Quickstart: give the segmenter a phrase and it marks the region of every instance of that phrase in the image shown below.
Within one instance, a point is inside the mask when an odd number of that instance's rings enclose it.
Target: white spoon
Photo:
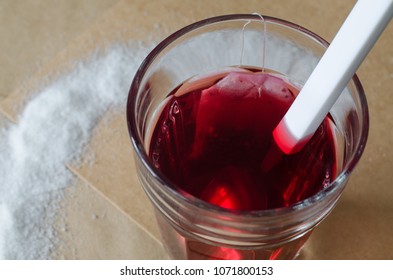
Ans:
[[[302,149],[318,128],[327,114],[358,68],[378,38],[393,16],[393,0],[359,0],[354,7],[316,67],[293,103],[283,118],[273,132],[273,136],[277,144],[284,153],[289,154],[295,153]]]

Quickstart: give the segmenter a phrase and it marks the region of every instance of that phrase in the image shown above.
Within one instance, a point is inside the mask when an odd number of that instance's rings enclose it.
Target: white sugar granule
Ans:
[[[28,103],[20,116],[16,125],[10,125],[0,132],[0,259],[49,259],[57,244],[56,231],[53,226],[62,197],[63,189],[72,185],[75,179],[72,173],[67,169],[66,164],[78,159],[89,139],[90,133],[101,116],[111,107],[122,106],[119,110],[123,110],[131,80],[145,53],[141,46],[117,45],[109,48],[104,52],[96,52],[88,60],[76,63],[71,72],[62,76],[33,97]]]

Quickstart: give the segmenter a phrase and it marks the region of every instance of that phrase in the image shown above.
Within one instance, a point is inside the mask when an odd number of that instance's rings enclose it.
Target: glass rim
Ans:
[[[217,214],[228,216],[258,217],[275,216],[284,215],[306,209],[322,200],[330,194],[338,190],[340,185],[354,169],[362,155],[367,141],[369,128],[369,117],[367,101],[361,82],[356,74],[352,77],[351,81],[354,85],[359,98],[362,114],[363,126],[358,145],[354,153],[345,165],[346,166],[327,187],[312,196],[295,203],[290,206],[270,209],[248,211],[227,209],[211,204],[192,195],[186,196],[177,191],[178,187],[173,183],[152,164],[150,159],[144,148],[143,139],[140,138],[135,117],[129,115],[134,113],[140,81],[156,57],[169,45],[186,34],[201,27],[221,22],[239,20],[249,20],[264,21],[270,23],[281,25],[303,34],[317,41],[326,48],[330,45],[327,41],[315,33],[297,24],[278,18],[257,14],[228,14],[207,18],[190,24],[176,31],[161,41],[145,58],[138,69],[133,79],[128,96],[126,109],[128,132],[137,155],[141,160],[143,165],[148,171],[163,187],[166,193],[184,202],[195,206],[199,208],[211,211]]]

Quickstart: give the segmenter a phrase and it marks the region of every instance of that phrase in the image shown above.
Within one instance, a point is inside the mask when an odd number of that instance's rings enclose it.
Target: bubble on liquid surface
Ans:
[[[176,115],[180,113],[180,109],[177,101],[175,100],[171,106],[170,113],[171,117],[172,116]]]
[[[325,177],[323,181],[323,184],[322,184],[325,189],[330,184],[331,180],[330,172],[328,171],[325,172]]]

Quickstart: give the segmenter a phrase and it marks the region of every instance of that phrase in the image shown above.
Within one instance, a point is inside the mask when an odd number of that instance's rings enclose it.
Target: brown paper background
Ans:
[[[232,13],[257,13],[286,19],[306,27],[330,41],[347,15],[355,1],[327,0],[320,1],[308,0],[255,1],[223,0],[212,1],[208,0],[194,1],[171,0],[157,1],[128,0],[118,1],[101,0],[17,1],[7,0],[0,3],[0,107],[0,126],[4,125],[3,118],[16,122],[26,100],[41,87],[72,67],[74,61],[86,58],[96,48],[107,46],[115,42],[160,40],[185,25],[210,16]],[[63,232],[64,243],[52,257],[62,259],[158,259],[167,258],[159,242],[159,236],[152,212],[152,208],[140,187],[136,177],[131,147],[126,128],[124,110],[106,114],[92,134],[87,153],[94,154],[94,162],[68,166],[79,178],[78,183],[67,190],[63,215],[69,230]],[[331,215],[315,230],[300,257],[306,259],[393,259],[393,174],[392,170],[393,122],[391,85],[393,80],[393,25],[390,24],[358,71],[368,99],[370,112],[370,134],[366,150],[347,187],[338,205]]]

